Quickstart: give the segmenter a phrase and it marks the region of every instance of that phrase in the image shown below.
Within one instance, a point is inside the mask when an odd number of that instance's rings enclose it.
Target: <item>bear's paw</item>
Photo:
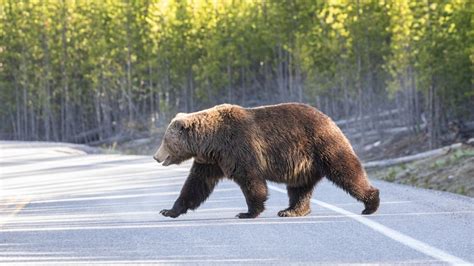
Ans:
[[[254,218],[258,217],[259,214],[254,213],[250,213],[246,212],[248,213],[240,213],[235,216],[240,219],[245,219]]]
[[[175,211],[172,209],[164,209],[160,211],[160,215],[161,214],[166,217],[169,217],[174,218],[178,217],[181,213],[179,213]]]
[[[281,217],[292,217],[305,216],[309,214],[312,211],[308,208],[304,210],[300,210],[289,208],[288,208],[278,212],[278,216]]]

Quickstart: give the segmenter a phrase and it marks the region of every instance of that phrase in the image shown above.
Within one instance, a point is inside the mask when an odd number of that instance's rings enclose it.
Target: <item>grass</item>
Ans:
[[[396,168],[391,168],[388,172],[386,176],[383,179],[387,181],[392,182],[396,180],[397,172]]]
[[[387,168],[369,171],[369,176],[391,182],[444,191],[448,191],[454,193],[474,197],[474,147],[465,145],[460,148],[441,156],[434,157],[396,166],[387,167]]]

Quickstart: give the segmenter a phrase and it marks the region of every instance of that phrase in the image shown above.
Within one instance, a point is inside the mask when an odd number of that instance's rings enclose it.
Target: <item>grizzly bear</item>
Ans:
[[[198,207],[205,201],[222,178],[226,177],[236,182],[240,187],[245,197],[248,208],[248,212],[238,214],[237,218],[256,218],[264,209],[264,204],[267,199],[267,180],[286,184],[289,198],[289,207],[277,213],[280,217],[303,216],[310,213],[310,201],[314,187],[324,176],[358,200],[364,203],[365,207],[361,214],[373,214],[379,206],[379,191],[370,184],[365,171],[349,142],[337,125],[327,116],[315,108],[308,105],[297,103],[289,103],[253,108],[244,108],[237,105],[223,104],[199,112],[177,115],[168,126],[161,144],[153,158],[165,166],[177,164],[194,157],[194,162],[178,198],[171,209],[163,209],[160,214],[174,218]]]

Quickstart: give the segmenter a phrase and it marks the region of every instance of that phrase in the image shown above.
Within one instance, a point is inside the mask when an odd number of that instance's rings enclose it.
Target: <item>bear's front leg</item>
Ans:
[[[240,213],[235,216],[241,218],[256,218],[265,209],[264,204],[267,199],[267,185],[265,179],[256,178],[254,179],[249,179],[245,180],[233,179],[238,183],[241,188],[246,200],[248,207],[248,213]]]
[[[188,209],[194,210],[202,204],[209,196],[223,175],[222,171],[218,165],[210,164],[201,164],[194,162],[189,175],[180,193],[180,195],[173,205],[172,209],[164,209],[159,212],[164,216],[174,218],[175,218],[187,212]]]
[[[175,202],[172,208],[173,209],[164,209],[160,211],[160,214],[167,217],[175,218],[182,214],[186,213],[188,209],[183,201],[183,199],[179,198],[175,201]]]

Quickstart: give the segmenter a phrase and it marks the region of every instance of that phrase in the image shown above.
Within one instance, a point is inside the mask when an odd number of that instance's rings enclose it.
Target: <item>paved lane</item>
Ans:
[[[270,183],[270,195],[266,210],[261,217],[251,220],[234,219],[235,214],[246,210],[245,201],[236,184],[226,181],[221,183],[202,208],[175,219],[165,218],[158,214],[159,210],[171,207],[186,177],[190,164],[164,168],[155,163],[151,157],[137,156],[88,154],[68,144],[0,142],[0,216],[0,263],[35,264],[147,263],[244,264],[251,262],[255,264],[319,263],[406,263],[425,264],[472,263],[474,259],[474,199],[451,194],[418,189],[382,182],[373,182],[380,188],[382,201],[380,211],[369,217],[357,215],[363,209],[362,205],[328,182],[322,181],[315,191],[311,215],[300,218],[280,218],[275,214],[287,205],[287,199],[283,186]]]

